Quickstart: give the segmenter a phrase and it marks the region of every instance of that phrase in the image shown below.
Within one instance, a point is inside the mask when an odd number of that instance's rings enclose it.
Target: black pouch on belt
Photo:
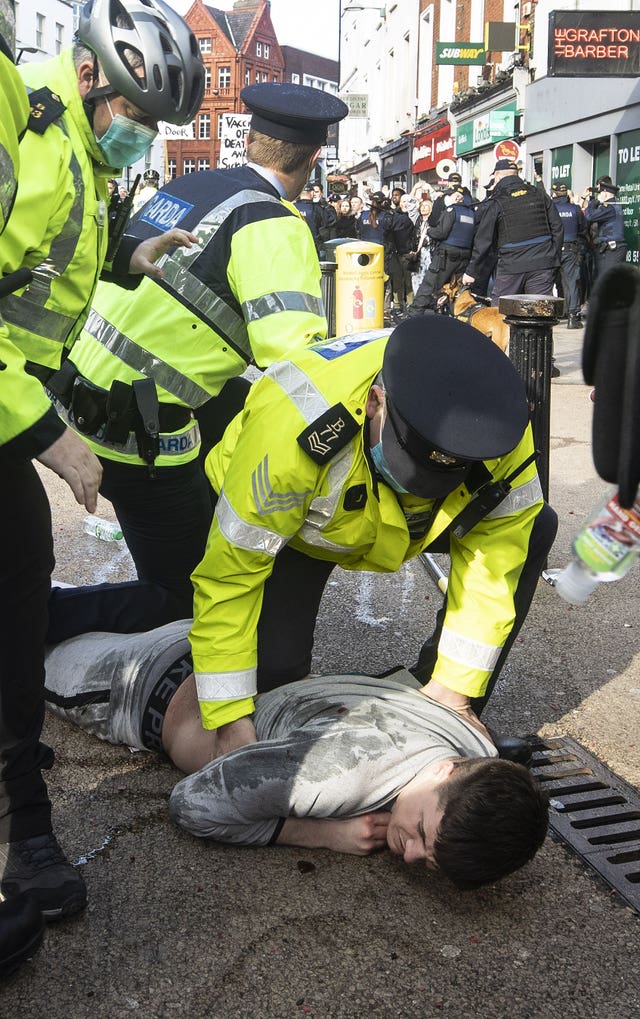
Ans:
[[[71,397],[70,406],[75,424],[79,431],[87,435],[95,435],[104,424],[106,420],[106,405],[107,395],[106,391],[94,385],[81,377],[77,377],[74,382]]]
[[[130,432],[133,428],[133,413],[135,408],[134,393],[132,386],[119,380],[114,380],[107,395],[106,404],[106,425],[104,437],[108,442],[123,445],[127,440]]]
[[[156,386],[152,379],[146,378],[133,381],[133,390],[135,402],[141,419],[136,429],[136,435],[139,455],[148,465],[150,478],[155,477],[154,462],[160,451],[159,436],[159,419],[160,409]]]

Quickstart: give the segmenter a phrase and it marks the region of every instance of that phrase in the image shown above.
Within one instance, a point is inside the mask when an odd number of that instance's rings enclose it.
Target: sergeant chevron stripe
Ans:
[[[283,493],[275,492],[269,479],[268,462],[268,454],[263,460],[254,471],[252,475],[252,487],[256,509],[260,515],[267,515],[272,513],[289,511],[303,504],[307,496],[311,494],[312,488],[299,492],[291,491]]]

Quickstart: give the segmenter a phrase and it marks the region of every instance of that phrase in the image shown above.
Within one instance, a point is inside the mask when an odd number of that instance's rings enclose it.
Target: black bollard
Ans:
[[[336,334],[336,279],[337,263],[333,261],[320,261],[321,271],[321,290],[326,318],[328,323],[328,338],[333,338]]]
[[[553,343],[553,328],[563,307],[563,299],[539,295],[510,295],[499,298],[499,309],[510,329],[509,356],[525,385],[535,446],[539,454],[537,465],[544,499],[548,501],[549,491],[550,413],[551,378]]]

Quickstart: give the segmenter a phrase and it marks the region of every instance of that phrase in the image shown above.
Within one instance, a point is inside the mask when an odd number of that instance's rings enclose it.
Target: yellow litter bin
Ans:
[[[374,243],[358,241],[339,245],[334,251],[337,264],[336,281],[336,332],[338,336],[384,326],[384,250],[382,245]]]

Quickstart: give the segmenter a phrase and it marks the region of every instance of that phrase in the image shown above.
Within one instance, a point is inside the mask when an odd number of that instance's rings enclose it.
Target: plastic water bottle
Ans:
[[[84,517],[82,524],[82,528],[84,532],[105,541],[114,542],[123,542],[123,533],[119,523],[109,521],[91,514]]]
[[[618,580],[628,571],[640,555],[640,495],[628,510],[619,505],[617,494],[613,493],[604,503],[599,505],[574,538],[573,547],[574,557],[568,566],[560,573],[555,582],[555,590],[568,602],[578,605],[583,604],[598,583]]]

